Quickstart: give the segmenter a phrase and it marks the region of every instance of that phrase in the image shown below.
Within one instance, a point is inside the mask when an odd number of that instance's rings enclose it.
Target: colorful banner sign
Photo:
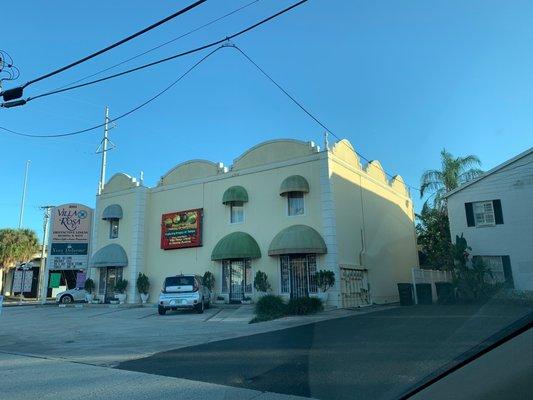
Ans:
[[[66,204],[56,207],[52,210],[50,244],[49,242],[50,253],[47,262],[48,270],[71,269],[85,269],[88,267],[89,255],[89,246],[91,235],[91,226],[93,211],[91,208],[80,204]]]
[[[162,215],[161,230],[161,249],[167,250],[202,246],[202,225],[203,209],[194,209],[190,210],[168,213]]]
[[[86,273],[82,272],[78,272],[76,275],[76,288],[80,288],[83,289],[85,284],[86,278]]]

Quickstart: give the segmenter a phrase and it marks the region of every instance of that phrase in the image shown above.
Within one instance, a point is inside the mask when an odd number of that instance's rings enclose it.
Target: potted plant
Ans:
[[[254,284],[253,282],[254,289],[258,292],[258,296],[261,297],[265,296],[267,292],[271,289],[271,286],[268,280],[267,274],[261,271],[257,271],[257,272],[254,278]]]
[[[241,304],[252,304],[252,298],[248,296],[246,296],[246,298],[245,296],[241,302]]]
[[[328,296],[327,290],[334,286],[335,282],[335,275],[333,271],[327,270],[321,270],[316,273],[316,281],[318,288],[322,291],[313,296],[320,299],[324,304],[327,300]]]
[[[206,271],[203,276],[202,282],[204,286],[208,288],[210,293],[209,292],[210,299],[211,301],[211,294],[214,288],[215,284],[215,280],[214,276],[210,271]]]
[[[149,293],[150,283],[148,278],[145,274],[141,273],[139,273],[136,284],[138,292],[140,293],[141,300],[142,304],[146,304],[147,301],[149,297]]]
[[[120,304],[124,304],[125,301],[127,296],[126,293],[124,293],[128,285],[128,281],[125,279],[118,279],[114,285],[115,297],[119,302]]]
[[[216,297],[215,304],[225,304],[226,302],[226,297],[222,295],[219,295]]]
[[[84,289],[86,292],[86,299],[87,303],[93,302],[92,301],[94,297],[93,291],[95,287],[94,281],[90,278],[87,278],[84,284]]]

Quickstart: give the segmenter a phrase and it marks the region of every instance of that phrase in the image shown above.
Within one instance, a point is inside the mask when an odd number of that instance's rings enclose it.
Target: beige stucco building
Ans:
[[[409,280],[410,268],[417,265],[413,204],[400,175],[388,180],[380,163],[374,160],[364,167],[348,141],[343,140],[323,152],[314,143],[288,139],[268,141],[253,147],[236,159],[230,167],[204,160],[193,160],[179,164],[162,176],[157,186],[149,188],[126,174],[116,174],[108,181],[96,202],[90,274],[97,284],[97,292],[103,298],[112,296],[112,284],[118,275],[130,281],[127,291],[129,303],[139,302],[134,282],[139,272],[145,273],[151,281],[150,302],[156,302],[164,278],[171,275],[211,271],[215,277],[214,295],[237,301],[245,297],[255,297],[253,278],[258,270],[266,273],[274,293],[288,297],[312,294],[317,291],[313,272],[322,269],[334,270],[336,285],[328,291],[328,303],[337,306],[348,306],[397,301],[396,283]],[[173,235],[174,224],[180,221],[190,227],[197,226],[201,236],[201,246],[163,250],[162,230]],[[194,246],[198,236],[189,244],[180,237],[177,245]]]

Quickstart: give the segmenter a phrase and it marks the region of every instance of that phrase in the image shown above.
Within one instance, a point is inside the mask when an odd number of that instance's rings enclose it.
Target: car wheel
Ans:
[[[161,315],[165,315],[167,310],[164,307],[158,306],[158,314]]]
[[[203,298],[201,302],[198,306],[197,309],[197,313],[201,314],[203,313],[205,308]]]
[[[65,295],[60,298],[60,303],[63,304],[68,304],[72,303],[74,299],[73,298],[71,295]]]

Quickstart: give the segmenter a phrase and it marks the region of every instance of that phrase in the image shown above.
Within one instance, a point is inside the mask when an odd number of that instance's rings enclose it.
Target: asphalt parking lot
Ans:
[[[97,306],[60,308],[56,306],[34,307],[30,306],[5,308],[0,316],[0,388],[13,400],[29,398],[54,399],[97,399],[102,397],[132,399],[165,399],[179,392],[182,398],[202,398],[283,399],[298,396],[326,399],[344,399],[361,398],[392,399],[431,372],[445,365],[517,319],[531,313],[532,307],[524,305],[483,304],[477,305],[390,307],[373,307],[361,310],[332,310],[318,315],[286,318],[257,324],[247,324],[252,316],[253,306],[208,309],[204,314],[180,312],[159,316],[155,307],[123,308]],[[27,374],[38,376],[30,386],[25,385]],[[76,392],[69,389],[72,381],[76,381]],[[94,391],[94,381],[99,381],[98,391]]]
[[[531,313],[531,307],[487,304],[471,306],[420,306],[396,308],[355,316],[327,320],[288,329],[221,341],[160,353],[147,358],[121,363],[118,368],[127,370],[221,384],[250,389],[325,399],[355,399],[359,398],[386,399],[396,398],[405,390],[432,372],[449,363],[516,320]]]
[[[190,311],[169,312],[164,316],[158,316],[156,307],[141,307],[133,308],[102,306],[88,306],[61,308],[55,305],[40,307],[31,306],[5,307],[0,316],[0,352],[59,358],[88,364],[112,366],[120,362],[151,355],[155,353],[167,350],[290,327],[319,320],[354,314],[359,312],[346,310],[332,310],[319,315],[287,318],[260,324],[248,324],[253,315],[253,306],[247,305],[235,307],[211,308],[200,314]]]

